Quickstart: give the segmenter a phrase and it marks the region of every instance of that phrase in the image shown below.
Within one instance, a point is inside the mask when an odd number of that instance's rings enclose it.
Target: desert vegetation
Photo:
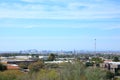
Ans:
[[[114,76],[113,74],[105,70],[103,70],[98,67],[91,67],[91,66],[89,67],[82,63],[78,61],[76,61],[73,63],[69,63],[53,64],[46,64],[41,61],[39,61],[29,65],[28,67],[30,70],[30,71],[26,73],[27,72],[23,72],[18,70],[11,70],[1,71],[0,74],[0,80],[111,80]]]

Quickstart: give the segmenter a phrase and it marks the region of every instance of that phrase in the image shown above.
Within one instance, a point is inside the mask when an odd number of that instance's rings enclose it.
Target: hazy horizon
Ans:
[[[10,51],[29,50],[29,49],[46,50],[94,50],[94,39],[96,39],[96,42],[97,50],[120,50],[120,9],[120,0],[68,0],[16,0],[0,0],[0,42],[1,48],[0,46],[0,51]]]

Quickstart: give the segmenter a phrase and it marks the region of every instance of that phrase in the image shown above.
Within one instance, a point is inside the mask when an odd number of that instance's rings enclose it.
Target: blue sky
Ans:
[[[0,42],[1,48],[0,46],[0,51],[16,51],[29,49],[48,50],[75,50],[73,49],[80,50],[94,50],[94,40],[96,37],[97,41],[97,50],[120,50],[120,0],[0,0]]]

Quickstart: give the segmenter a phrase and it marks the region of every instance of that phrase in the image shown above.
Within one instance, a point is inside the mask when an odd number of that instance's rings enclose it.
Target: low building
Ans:
[[[5,62],[8,64],[15,64],[24,63],[28,63],[26,64],[30,63],[37,62],[33,60],[9,60]]]
[[[18,65],[14,64],[8,64],[6,65],[8,70],[19,70],[20,68]]]
[[[16,56],[13,58],[20,59],[27,60],[33,57],[31,56]]]
[[[114,73],[119,73],[120,67],[120,62],[107,62],[105,63],[104,64],[104,68],[108,69],[109,70]]]
[[[47,61],[44,63],[53,63],[57,64],[62,63],[67,63],[65,62],[69,63],[67,62],[73,62],[71,61]]]
[[[49,60],[48,59],[49,56],[39,56],[39,59],[45,60]]]

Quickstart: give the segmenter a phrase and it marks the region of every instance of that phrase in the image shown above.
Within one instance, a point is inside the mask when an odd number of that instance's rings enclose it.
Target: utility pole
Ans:
[[[74,59],[76,56],[76,50],[74,48]]]

